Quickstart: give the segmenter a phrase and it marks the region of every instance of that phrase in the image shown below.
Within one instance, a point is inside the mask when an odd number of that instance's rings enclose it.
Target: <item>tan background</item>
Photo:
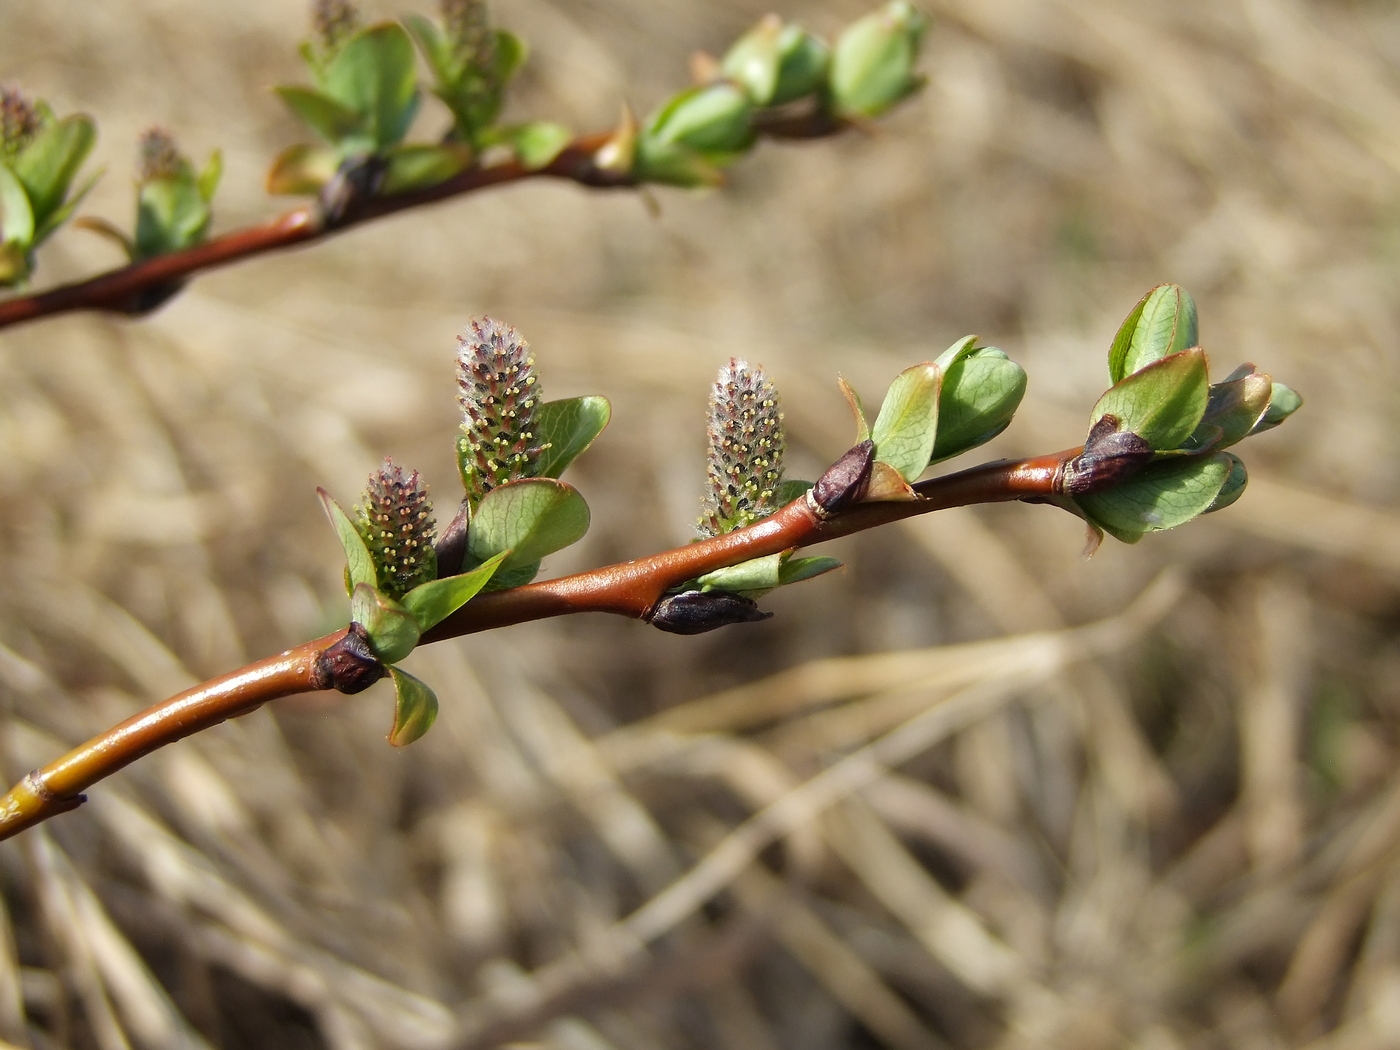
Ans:
[[[705,387],[730,354],[764,362],[784,395],[794,475],[810,477],[851,441],[835,372],[875,399],[895,372],[973,330],[1023,363],[1032,377],[1024,409],[992,455],[1043,453],[1079,442],[1115,325],[1150,285],[1172,279],[1194,292],[1217,375],[1248,359],[1302,391],[1308,404],[1286,428],[1247,445],[1251,489],[1228,513],[1084,560],[1082,525],[1044,506],[950,512],[841,543],[848,569],[767,599],[774,621],[688,640],[602,617],[537,624],[421,650],[408,663],[438,689],[444,712],[432,735],[403,753],[388,748],[389,692],[290,701],[152,757],[97,789],[83,810],[0,848],[6,935],[0,953],[0,1038],[42,1047],[433,1047],[510,1038],[554,1048],[1323,1047],[1400,1047],[1400,700],[1397,394],[1400,246],[1400,23],[1392,3],[1280,0],[939,0],[925,50],[928,89],[866,134],[755,151],[720,194],[603,194],[555,183],[494,190],[204,278],[148,321],[71,317],[0,333],[0,692],[10,713],[4,756],[9,778],[166,694],[344,622],[337,549],[312,493],[319,483],[348,503],[384,453],[420,469],[452,503],[453,337],[467,317],[489,311],[531,339],[549,396],[606,393],[616,421],[572,475],[594,508],[593,533],[545,567],[562,573],[687,541],[698,503]],[[300,3],[0,2],[0,78],[98,119],[104,178],[84,210],[128,224],[135,138],[158,122],[198,158],[225,150],[217,230],[273,216],[260,182],[271,157],[300,134],[267,89],[303,78],[293,51],[306,20]],[[755,3],[501,1],[495,14],[534,45],[511,110],[593,131],[681,86],[692,49],[720,50],[764,10]],[[110,245],[68,229],[42,251],[38,287],[117,263]],[[826,1],[782,11],[830,34],[864,7]],[[779,807],[710,854],[745,818],[779,798]],[[1026,637],[1110,618],[1104,630]],[[429,102],[419,131],[433,135],[444,118]],[[848,754],[840,773],[790,792]]]

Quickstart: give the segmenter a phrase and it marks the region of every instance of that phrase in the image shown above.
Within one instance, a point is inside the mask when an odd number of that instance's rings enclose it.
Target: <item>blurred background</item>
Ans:
[[[0,333],[0,689],[6,781],[169,693],[344,624],[340,552],[313,493],[318,483],[349,504],[384,454],[415,468],[453,505],[454,336],[473,314],[509,320],[532,342],[547,397],[607,394],[615,422],[571,473],[593,507],[593,532],[544,568],[557,575],[687,542],[699,507],[706,387],[731,354],[765,364],[784,399],[792,476],[813,477],[853,440],[836,373],[874,401],[895,373],[974,331],[1024,364],[1031,378],[1022,413],[983,458],[1049,452],[1081,442],[1114,329],[1148,287],[1175,280],[1193,292],[1216,375],[1250,360],[1305,395],[1303,412],[1246,448],[1250,489],[1228,512],[1085,559],[1083,524],[1054,508],[1014,505],[943,512],[832,545],[848,568],[766,598],[774,620],[685,639],[601,615],[539,623],[423,648],[408,661],[444,704],[434,732],[404,752],[387,747],[391,690],[291,699],[151,756],[94,790],[83,809],[0,846],[0,1039],[39,1049],[548,1047],[552,1050],[1400,1047],[1400,384],[1400,10],[1383,0],[927,0],[926,90],[863,134],[756,150],[719,193],[604,193],[543,182],[480,193],[204,277],[149,320],[67,316]],[[159,123],[196,159],[224,150],[215,232],[269,218],[285,206],[260,188],[271,157],[302,134],[268,89],[301,80],[302,3],[0,2],[0,79],[98,120],[104,177],[83,211],[130,224],[137,136]],[[508,115],[609,128],[625,99],[643,113],[685,83],[692,50],[719,52],[768,8],[755,0],[497,0],[493,15],[533,45]],[[37,288],[118,264],[110,244],[70,228],[41,251]],[[827,35],[867,10],[860,0],[821,0],[778,10]],[[429,7],[371,0],[370,18]],[[430,100],[420,130],[447,123]]]

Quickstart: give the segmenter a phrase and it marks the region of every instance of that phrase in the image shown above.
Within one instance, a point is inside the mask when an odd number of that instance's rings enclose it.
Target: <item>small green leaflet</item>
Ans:
[[[359,584],[365,584],[377,588],[378,582],[373,560],[363,539],[350,518],[324,489],[318,487],[317,492],[346,554],[350,592]]]
[[[875,442],[876,458],[894,468],[906,482],[915,481],[928,465],[937,436],[940,371],[934,363],[926,362],[907,369],[896,378],[889,388],[871,432],[871,439]]]
[[[469,572],[427,582],[416,587],[403,596],[401,603],[415,619],[422,631],[427,631],[464,605],[485,587],[510,551],[503,551]]]
[[[351,620],[365,628],[376,656],[386,664],[402,660],[415,648],[421,635],[421,630],[416,619],[406,608],[367,584],[356,584],[351,596]]]
[[[535,466],[538,477],[559,478],[574,459],[587,450],[609,422],[611,409],[607,399],[599,396],[586,396],[546,402],[539,406],[536,422],[536,442],[545,446]]]
[[[395,685],[396,698],[394,723],[388,738],[390,744],[396,747],[406,746],[422,737],[432,725],[437,716],[439,708],[438,700],[432,689],[419,679],[397,667],[388,667],[389,672]]]

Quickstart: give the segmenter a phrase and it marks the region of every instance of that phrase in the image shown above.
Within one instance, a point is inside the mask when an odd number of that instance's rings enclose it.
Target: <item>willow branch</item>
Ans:
[[[995,502],[1053,499],[1064,492],[1080,447],[1048,456],[991,463],[917,484],[913,501],[864,503],[827,515],[805,496],[747,528],[651,556],[478,597],[426,633],[423,642],[438,641],[533,620],[584,612],[605,612],[645,620],[667,591],[706,573],[741,562],[827,541],[908,517],[950,507]],[[330,688],[351,694],[366,688],[386,672],[368,647],[362,628],[353,623],[350,628],[306,643],[203,684],[147,709],[25,777],[0,800],[0,840],[79,805],[86,788],[156,749],[285,696]]]
[[[631,175],[599,167],[595,156],[613,133],[607,132],[576,138],[547,165],[531,170],[515,159],[485,167],[473,167],[431,187],[385,197],[376,197],[354,202],[333,219],[319,202],[299,207],[270,222],[220,235],[193,247],[150,258],[41,293],[0,300],[0,328],[70,312],[99,311],[136,316],[150,312],[178,293],[189,280],[204,272],[264,254],[317,242],[366,222],[488,188],[543,177],[563,179],[594,189],[636,187]],[[799,118],[779,117],[758,121],[757,128],[767,137],[779,139],[810,139],[833,135],[847,125],[829,117],[818,115]]]

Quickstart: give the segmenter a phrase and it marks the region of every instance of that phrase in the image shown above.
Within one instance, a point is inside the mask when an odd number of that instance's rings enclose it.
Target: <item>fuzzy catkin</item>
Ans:
[[[179,176],[185,163],[172,136],[161,127],[152,127],[142,135],[138,148],[138,182],[142,184],[161,179],[171,179]]]
[[[528,345],[512,327],[484,318],[472,320],[459,342],[457,377],[467,452],[465,468],[468,499],[474,507],[486,493],[505,482],[533,476],[533,466],[546,446],[538,443],[536,432],[541,390]]]
[[[785,441],[776,390],[760,366],[751,366],[742,359],[732,359],[720,370],[711,394],[707,425],[708,448],[707,469],[707,490],[698,527],[703,536],[715,536],[741,528],[775,511],[776,490],[782,479]]]
[[[0,157],[15,157],[34,137],[41,128],[41,118],[38,108],[18,90],[7,87],[0,87]]]
[[[407,472],[387,458],[381,467],[370,475],[362,503],[357,508],[357,527],[370,552],[382,593],[397,600],[415,587],[436,577],[435,526],[428,492],[417,471]]]

